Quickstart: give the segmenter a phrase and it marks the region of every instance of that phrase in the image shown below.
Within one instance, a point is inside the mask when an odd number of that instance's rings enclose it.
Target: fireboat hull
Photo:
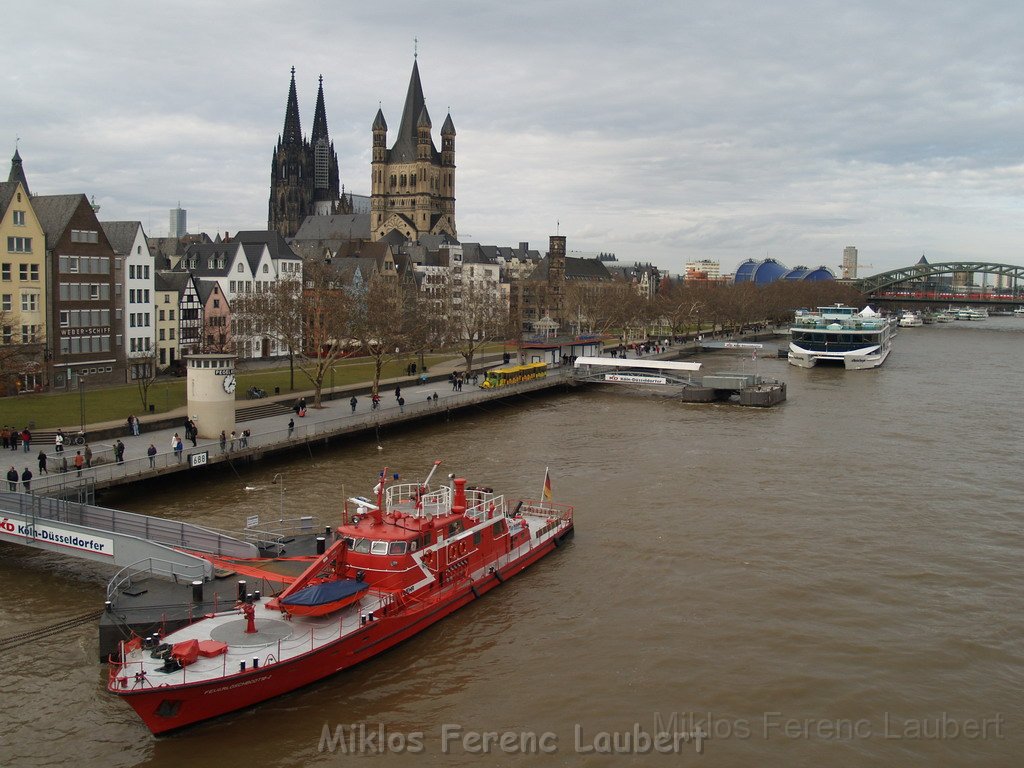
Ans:
[[[558,548],[574,532],[571,523],[560,534],[532,548],[522,556],[482,578],[449,586],[435,593],[433,603],[414,611],[408,609],[389,615],[383,615],[336,641],[287,660],[248,670],[244,675],[183,685],[110,690],[127,700],[152,733],[161,735],[251,706],[309,685],[361,663],[409,639],[450,614],[474,601]]]

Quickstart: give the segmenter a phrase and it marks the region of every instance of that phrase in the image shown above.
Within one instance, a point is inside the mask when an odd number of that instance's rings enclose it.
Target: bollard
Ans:
[[[325,553],[325,537],[320,536],[316,538],[316,554],[320,555]]]
[[[243,673],[246,669],[246,662],[243,660],[239,662],[239,671]]]
[[[259,668],[259,661],[258,657],[254,657],[252,661],[252,669],[255,669],[254,670]]]
[[[192,597],[194,602],[199,603],[203,602],[203,580],[194,580],[192,583]]]
[[[105,601],[105,611],[108,612],[112,612],[112,601],[107,600],[109,601]]]
[[[238,580],[237,595],[238,600],[244,600],[246,593],[246,581],[242,580]]]
[[[261,591],[259,590],[255,590],[253,594],[254,603],[255,602],[259,602],[261,598]]]

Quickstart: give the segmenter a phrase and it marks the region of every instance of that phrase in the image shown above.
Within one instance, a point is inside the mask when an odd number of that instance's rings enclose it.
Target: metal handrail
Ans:
[[[159,563],[169,566],[168,570],[176,579],[179,575],[190,579],[205,578],[205,566],[201,564],[180,566],[173,562],[151,557],[142,559],[119,570],[108,583],[106,597],[108,601],[118,592],[123,585],[130,585],[133,575],[144,573],[155,575],[154,564]],[[148,569],[137,569],[133,574],[132,570],[143,563],[148,563]],[[186,571],[195,569],[199,572],[191,575]],[[178,571],[179,566],[183,572]]]

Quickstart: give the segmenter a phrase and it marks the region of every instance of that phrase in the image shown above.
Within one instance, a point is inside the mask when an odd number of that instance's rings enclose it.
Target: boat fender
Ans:
[[[359,582],[363,582],[365,579],[365,572],[361,570],[359,570],[356,574],[356,581]]]

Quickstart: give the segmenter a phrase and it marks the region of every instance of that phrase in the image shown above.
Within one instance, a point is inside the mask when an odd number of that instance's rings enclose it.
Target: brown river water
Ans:
[[[285,473],[285,512],[337,519],[342,494],[367,493],[383,463],[413,480],[441,457],[444,469],[513,496],[537,496],[549,465],[555,499],[576,505],[576,539],[509,583],[385,655],[314,686],[168,737],[154,739],[126,704],[104,692],[105,669],[96,663],[96,628],[92,623],[0,654],[0,766],[271,766],[396,765],[1016,766],[1024,753],[1024,476],[1022,472],[1024,321],[1016,317],[900,330],[890,359],[877,371],[801,370],[771,358],[755,362],[759,373],[787,381],[789,400],[771,410],[682,404],[625,390],[581,389],[487,409],[451,422],[368,441],[260,464],[245,471],[110,495],[102,504],[237,529],[248,514],[274,515],[282,501],[272,475]],[[0,549],[0,638],[100,608],[110,571],[95,565],[4,545]],[[755,369],[749,357],[704,355],[705,371]]]

